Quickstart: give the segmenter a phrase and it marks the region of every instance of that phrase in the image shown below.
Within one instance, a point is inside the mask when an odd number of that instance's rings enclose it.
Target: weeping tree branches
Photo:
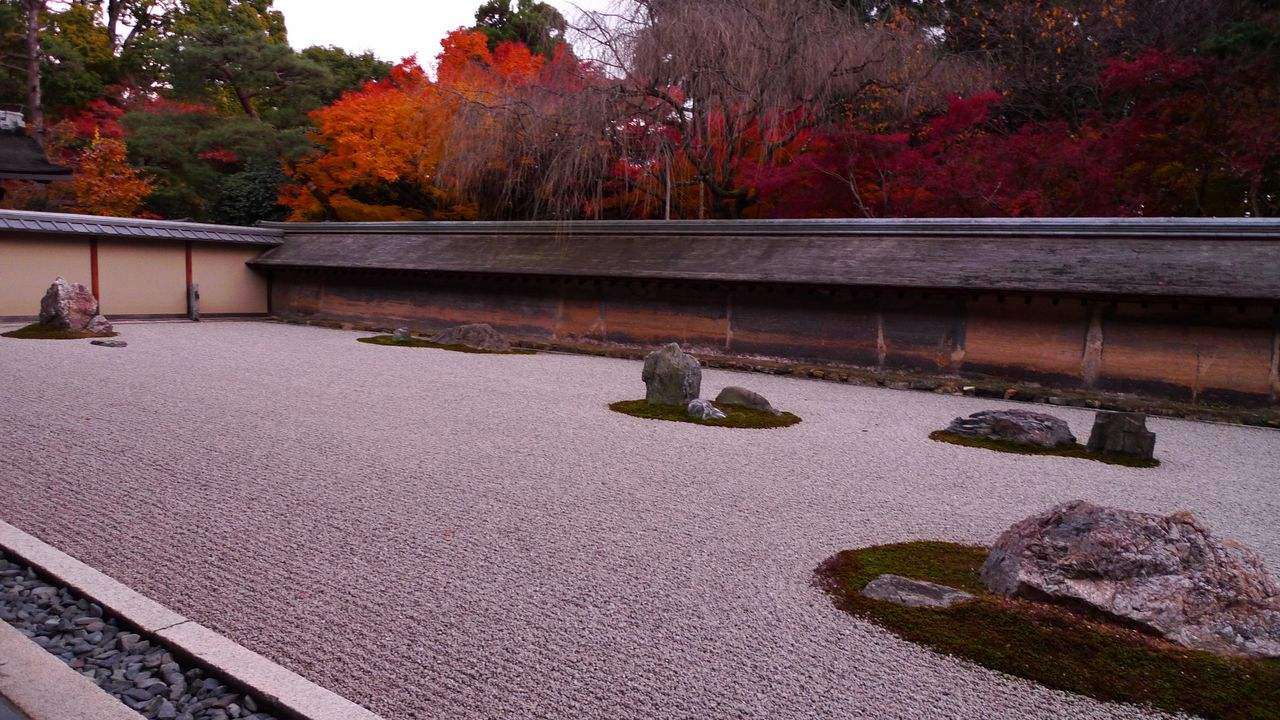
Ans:
[[[501,200],[513,213],[535,211],[549,216],[660,215],[740,217],[759,201],[748,177],[783,163],[800,151],[812,129],[854,114],[891,120],[980,85],[986,78],[978,67],[943,59],[927,31],[905,22],[871,22],[824,0],[634,0],[610,11],[584,14],[573,27],[586,59],[560,57],[547,63],[553,76],[465,104],[446,166],[459,187],[503,187]]]

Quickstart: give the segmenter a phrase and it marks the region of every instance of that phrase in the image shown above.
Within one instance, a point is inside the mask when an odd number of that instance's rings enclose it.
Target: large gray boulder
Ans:
[[[982,582],[992,591],[1004,595],[1082,605],[1145,628],[1186,647],[1218,653],[1263,657],[1280,657],[1280,584],[1268,573],[1259,554],[1239,542],[1218,539],[1192,515],[1184,512],[1165,517],[1095,505],[1077,500],[1023,520],[1000,535],[981,569]]]
[[[716,398],[716,403],[740,406],[776,415],[780,414],[765,397],[748,389],[735,386],[731,386],[723,389]]]
[[[1103,411],[1097,413],[1087,447],[1092,452],[1122,455],[1149,460],[1154,458],[1155,435],[1146,428],[1146,415],[1142,413],[1116,412]]]
[[[39,317],[40,324],[53,329],[94,332],[106,334],[112,331],[111,325],[99,313],[99,304],[97,299],[83,284],[71,283],[58,276],[48,289],[42,299]]]
[[[861,592],[863,596],[908,607],[945,608],[976,599],[973,595],[954,588],[930,582],[912,579],[892,574],[884,574],[877,577],[867,584]]]
[[[956,418],[947,429],[948,432],[964,436],[1009,442],[1046,448],[1075,444],[1076,440],[1065,421],[1051,415],[1018,409],[1007,410],[978,412],[966,418]]]
[[[439,333],[430,340],[435,343],[445,345],[456,345],[484,351],[497,352],[508,352],[511,348],[510,342],[490,325],[486,324],[468,324],[450,328]]]
[[[688,404],[699,396],[701,388],[701,367],[697,359],[683,352],[678,343],[671,343],[658,350],[651,353],[646,357],[641,377],[646,385],[646,399],[649,404],[687,407]]]

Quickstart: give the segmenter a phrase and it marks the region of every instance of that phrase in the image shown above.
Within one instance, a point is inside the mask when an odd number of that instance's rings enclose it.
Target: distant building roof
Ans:
[[[0,128],[0,180],[21,180],[37,182],[49,182],[69,179],[73,173],[70,169],[50,163],[36,140],[26,134],[24,130],[10,123]]]
[[[5,210],[0,210],[0,235],[17,232],[33,234],[152,240],[177,240],[223,244],[238,244],[268,246],[280,245],[284,232],[273,228],[233,226],[143,219]]]
[[[286,242],[251,263],[257,267],[349,269],[800,284],[1193,297],[1280,299],[1280,220],[1158,218],[1154,219],[1014,219],[713,221],[344,223],[269,224],[286,231]]]

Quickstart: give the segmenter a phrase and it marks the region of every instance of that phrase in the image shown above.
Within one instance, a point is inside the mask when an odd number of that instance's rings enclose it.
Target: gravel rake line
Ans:
[[[65,587],[46,580],[34,568],[14,562],[0,552],[0,618],[129,707],[151,720],[278,720],[275,716],[259,710],[259,703],[251,696],[229,687],[202,668],[179,661],[162,646],[129,629],[99,606]]]

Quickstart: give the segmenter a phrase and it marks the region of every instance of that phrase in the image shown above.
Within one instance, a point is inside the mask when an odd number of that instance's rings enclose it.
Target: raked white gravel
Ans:
[[[1255,546],[1280,570],[1280,432],[1154,419],[1162,468],[1143,471],[1072,459],[1007,455],[931,442],[926,436],[955,417],[1006,403],[707,370],[702,391],[712,398],[725,384],[744,384],[805,419],[798,427],[765,431],[728,430],[638,419],[609,412],[607,402],[643,396],[639,362],[562,355],[490,356],[355,343],[358,333],[265,323],[120,323],[125,350],[64,342],[0,340],[0,517],[198,621],[389,718],[1139,718],[1151,713],[1056,692],[921,649],[835,610],[810,583],[814,566],[839,549],[921,538],[988,544],[1009,523],[1074,497],[1151,512],[1191,509],[1220,532]],[[1086,436],[1092,414],[1070,408],[1048,408]]]

